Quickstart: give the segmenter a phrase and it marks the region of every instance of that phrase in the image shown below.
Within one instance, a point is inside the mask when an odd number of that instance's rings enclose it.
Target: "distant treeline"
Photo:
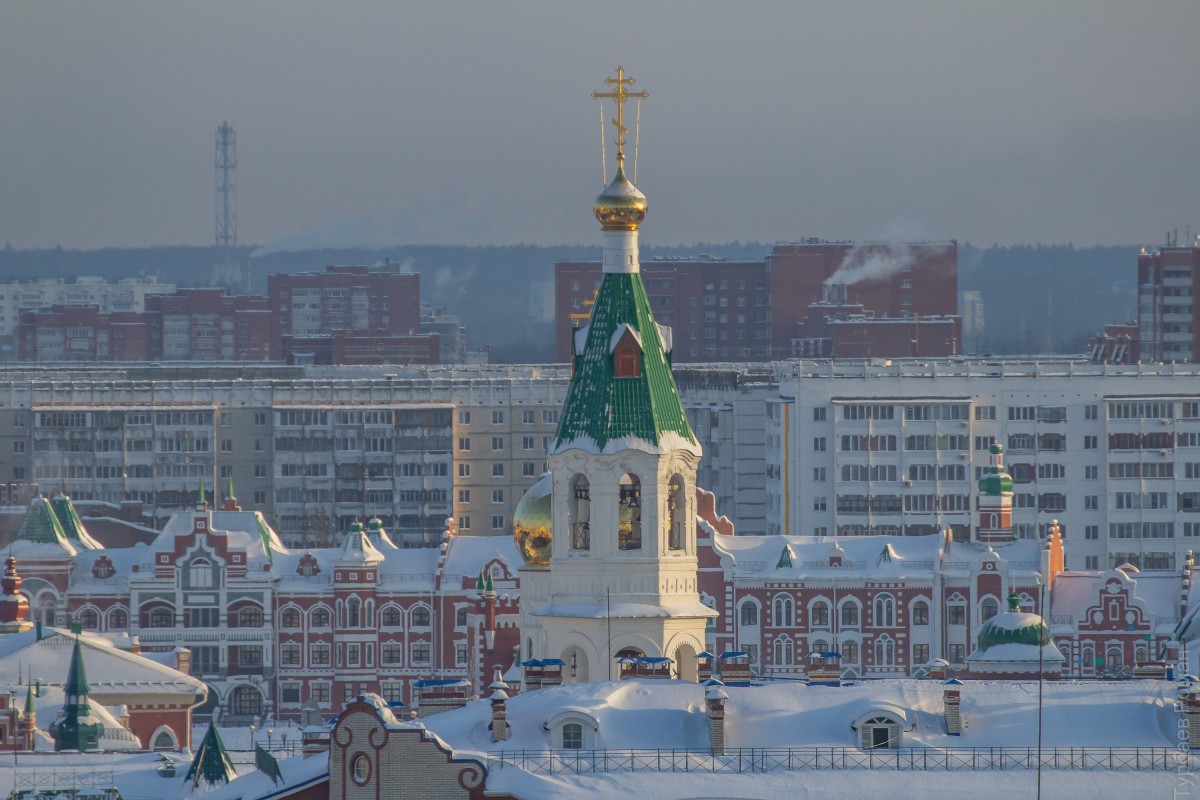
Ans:
[[[552,325],[546,314],[555,261],[600,258],[597,246],[397,246],[379,250],[351,249],[276,252],[250,258],[257,246],[239,248],[240,263],[250,265],[254,293],[265,292],[268,273],[320,271],[330,264],[393,264],[396,269],[421,273],[422,301],[459,315],[468,329],[471,349],[490,349],[492,361],[543,362],[553,359]],[[959,244],[959,291],[981,291],[985,307],[983,333],[962,343],[968,353],[1081,353],[1089,338],[1105,324],[1136,317],[1136,246],[1074,248],[1070,245],[1025,245],[982,249]],[[39,277],[72,278],[85,274],[111,279],[148,274],[182,286],[207,286],[215,254],[211,247],[157,247],[87,251],[0,249],[0,274],[3,280],[27,280]],[[661,256],[693,256],[706,253],[738,260],[757,260],[770,253],[771,245],[737,242],[673,247],[642,247],[643,260]]]

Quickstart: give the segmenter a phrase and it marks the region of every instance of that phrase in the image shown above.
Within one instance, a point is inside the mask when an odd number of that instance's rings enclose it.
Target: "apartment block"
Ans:
[[[273,365],[137,367],[99,364],[85,368],[29,366],[0,373],[0,485],[38,484],[47,492],[64,490],[77,500],[139,505],[147,520],[159,525],[174,511],[193,502],[201,481],[221,502],[231,481],[240,503],[263,513],[288,543],[319,545],[339,537],[355,519],[382,518],[400,546],[433,545],[451,516],[465,533],[509,535],[514,506],[545,469],[545,450],[555,434],[569,374],[559,367],[286,367]],[[727,367],[689,369],[679,378],[686,409],[707,450],[700,469],[702,484],[717,494],[718,509],[751,532],[764,530],[765,469],[762,458],[762,421],[766,400],[775,392],[768,372]]]
[[[21,311],[56,306],[95,306],[100,314],[139,313],[145,309],[145,299],[148,295],[173,293],[176,284],[159,282],[154,276],[124,278],[111,282],[95,276],[80,276],[70,281],[52,278],[44,278],[33,281],[0,283],[0,341],[15,335]]]
[[[1137,338],[1141,362],[1158,361],[1172,363],[1196,362],[1200,353],[1200,324],[1196,321],[1200,306],[1196,296],[1200,291],[1200,243],[1189,246],[1169,245],[1153,251],[1144,250],[1138,257],[1138,305],[1139,319]]]
[[[1068,543],[1069,568],[1106,569],[1128,563],[1141,568],[1174,569],[1200,541],[1200,370],[1173,365],[1113,366],[1067,361],[1051,362],[944,360],[891,363],[792,362],[780,368],[779,399],[768,401],[766,414],[767,532],[829,536],[880,534],[917,535],[950,528],[956,539],[969,540],[978,494],[976,486],[994,442],[1004,445],[1006,466],[1014,481],[1013,530],[1016,538],[1039,538],[1057,518]]]

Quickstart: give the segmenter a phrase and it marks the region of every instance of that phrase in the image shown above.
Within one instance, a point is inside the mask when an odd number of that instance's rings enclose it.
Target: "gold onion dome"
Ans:
[[[532,566],[546,566],[550,563],[552,532],[552,481],[550,473],[544,473],[538,481],[525,492],[513,513],[513,534],[517,548],[526,564]]]
[[[640,223],[644,220],[647,209],[646,198],[624,174],[623,165],[619,162],[614,179],[595,201],[594,212],[596,218],[606,230],[623,230],[636,231]]]

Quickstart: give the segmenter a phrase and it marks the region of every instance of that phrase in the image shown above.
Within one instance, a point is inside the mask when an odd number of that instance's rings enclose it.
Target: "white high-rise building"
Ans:
[[[780,399],[767,403],[767,532],[811,535],[920,534],[950,527],[958,538],[968,539],[978,501],[975,483],[988,463],[991,443],[1005,446],[1005,464],[1013,480],[1013,532],[1017,538],[1039,538],[1053,520],[1059,519],[1068,545],[1068,568],[1107,569],[1127,563],[1144,568],[1175,568],[1200,541],[1200,368],[1184,365],[1107,366],[1066,361],[958,360],[878,364],[794,362],[780,368]]]

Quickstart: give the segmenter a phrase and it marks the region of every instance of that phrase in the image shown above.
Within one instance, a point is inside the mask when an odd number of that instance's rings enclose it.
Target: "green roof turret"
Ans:
[[[63,688],[65,699],[62,716],[51,724],[50,733],[55,743],[55,751],[72,750],[85,751],[97,748],[104,733],[103,722],[90,722],[89,688],[88,688],[80,638],[76,636],[67,678]]]
[[[1005,493],[1011,493],[1013,489],[1013,481],[1011,475],[1004,471],[1003,460],[1004,446],[994,442],[989,449],[991,455],[989,468],[985,468],[985,472],[978,482],[978,488],[981,495],[992,496],[999,496]]]

